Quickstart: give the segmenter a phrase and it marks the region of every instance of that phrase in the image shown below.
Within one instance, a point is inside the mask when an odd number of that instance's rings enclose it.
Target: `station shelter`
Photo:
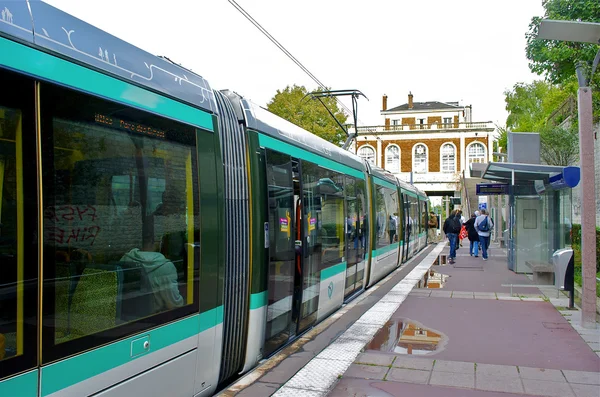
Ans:
[[[503,232],[503,238],[508,251],[508,268],[517,273],[532,273],[531,263],[552,263],[552,256],[557,250],[571,246],[572,214],[571,190],[578,185],[580,178],[580,167],[566,167],[535,164],[496,162],[481,164],[471,163],[471,175],[494,182],[480,186],[489,195],[505,195],[507,199],[506,214],[507,227]]]

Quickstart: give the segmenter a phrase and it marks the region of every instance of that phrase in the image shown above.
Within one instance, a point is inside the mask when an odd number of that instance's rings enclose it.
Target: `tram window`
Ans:
[[[379,248],[384,247],[399,241],[399,237],[398,234],[401,229],[399,225],[400,219],[398,213],[398,200],[397,191],[378,185],[376,185],[377,227],[376,246]]]
[[[138,321],[138,329],[159,324],[190,313],[197,307],[193,291],[197,254],[190,248],[199,237],[197,166],[194,128],[82,94],[51,86],[42,86],[42,119],[44,202],[44,267],[45,289],[51,298],[44,301],[44,328],[52,330],[52,344],[57,345]],[[119,336],[118,332],[110,331],[111,337]],[[125,327],[130,333],[134,327]]]
[[[37,184],[35,154],[35,144],[23,144],[27,142],[34,142],[35,137],[34,100],[34,81],[0,69],[0,86],[4,88],[0,92],[0,364],[0,380],[6,377],[35,367],[37,356],[37,297],[38,285],[37,276],[38,270],[36,238],[34,234],[37,229],[37,213],[35,188]]]
[[[1,150],[0,161],[0,258],[2,269],[0,276],[0,290],[2,294],[0,300],[0,361],[22,354],[22,331],[19,330],[18,317],[18,299],[15,293],[8,293],[12,296],[5,297],[5,292],[15,288],[18,282],[18,260],[19,254],[17,244],[18,237],[17,226],[17,187],[16,140],[21,138],[21,125],[22,115],[20,110],[0,106],[0,146]]]

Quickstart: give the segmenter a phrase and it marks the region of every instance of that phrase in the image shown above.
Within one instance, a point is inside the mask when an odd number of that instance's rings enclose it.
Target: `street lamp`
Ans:
[[[596,290],[595,267],[596,263],[595,222],[595,176],[592,100],[590,81],[600,60],[600,49],[593,62],[590,77],[584,76],[584,68],[580,62],[577,66],[577,75],[579,84],[578,95],[578,110],[580,150],[582,217],[581,232],[582,284],[582,309],[581,326],[587,328],[595,328],[596,306]],[[538,39],[554,40],[587,43],[600,44],[600,23],[546,20],[542,20],[538,32]]]

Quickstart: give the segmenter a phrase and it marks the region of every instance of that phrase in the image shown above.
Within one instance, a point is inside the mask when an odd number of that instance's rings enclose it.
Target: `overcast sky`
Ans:
[[[388,108],[407,103],[407,93],[412,90],[415,101],[461,101],[463,105],[473,104],[473,121],[491,121],[503,125],[506,119],[503,92],[518,82],[529,82],[538,77],[529,71],[525,54],[525,36],[531,17],[544,15],[540,0],[423,0],[419,1],[391,0],[309,0],[297,1],[273,0],[236,0],[240,5],[322,82],[333,89],[360,89],[370,100],[359,99],[359,125],[381,125],[381,96],[388,94]],[[44,0],[49,3],[153,54],[163,55],[205,77],[214,89],[231,89],[261,105],[266,105],[278,90],[294,84],[314,89],[318,86],[226,0],[171,0],[167,1],[137,0]]]

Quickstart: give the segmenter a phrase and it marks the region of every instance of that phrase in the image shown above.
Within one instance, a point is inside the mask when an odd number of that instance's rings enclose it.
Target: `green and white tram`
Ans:
[[[287,344],[417,253],[426,243],[427,196],[389,174],[230,92],[213,91],[204,78],[166,60],[149,54],[40,1],[0,1],[0,254],[0,396],[207,396]]]

